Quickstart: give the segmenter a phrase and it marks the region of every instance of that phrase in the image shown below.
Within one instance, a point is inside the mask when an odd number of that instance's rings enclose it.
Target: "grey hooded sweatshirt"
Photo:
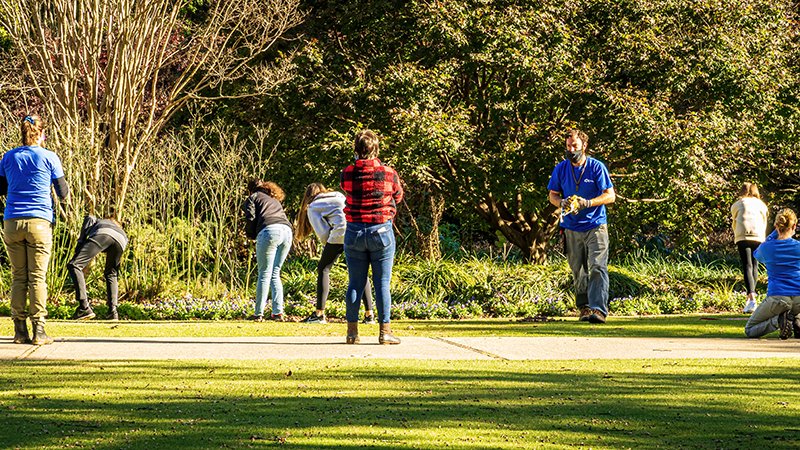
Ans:
[[[307,213],[309,221],[320,241],[324,243],[339,244],[343,244],[346,225],[346,219],[343,211],[345,204],[345,195],[336,191],[317,195],[314,199],[308,206]]]

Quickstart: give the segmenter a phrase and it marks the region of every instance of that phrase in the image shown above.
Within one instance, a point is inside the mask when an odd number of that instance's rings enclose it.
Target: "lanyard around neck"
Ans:
[[[573,180],[575,184],[575,188],[576,192],[577,192],[584,175],[586,168],[588,165],[588,161],[584,161],[584,164],[582,170],[581,168],[580,176],[576,178],[575,173],[575,167],[573,167],[570,163],[570,172],[572,176]]]

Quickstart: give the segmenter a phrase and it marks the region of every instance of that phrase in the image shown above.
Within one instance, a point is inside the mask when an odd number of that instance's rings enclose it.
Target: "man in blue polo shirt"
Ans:
[[[548,184],[550,203],[558,207],[567,208],[567,200],[572,196],[576,196],[577,211],[563,217],[561,225],[565,230],[568,262],[573,274],[576,297],[576,305],[580,311],[580,321],[588,321],[592,323],[605,323],[608,312],[608,291],[609,283],[607,266],[609,242],[607,224],[606,205],[614,202],[616,197],[608,170],[603,163],[586,155],[588,144],[588,137],[583,131],[571,130],[567,134],[565,160],[556,165]]]

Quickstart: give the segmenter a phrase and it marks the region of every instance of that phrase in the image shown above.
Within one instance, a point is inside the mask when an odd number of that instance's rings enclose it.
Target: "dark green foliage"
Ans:
[[[669,246],[693,249],[715,244],[713,237],[726,228],[729,204],[744,178],[760,182],[770,191],[796,187],[798,142],[797,24],[791,2],[751,1],[687,2],[676,0],[578,1],[447,1],[309,3],[310,15],[303,30],[309,41],[297,58],[298,77],[280,95],[265,102],[264,111],[282,124],[282,145],[289,154],[284,166],[306,180],[334,181],[339,169],[349,161],[349,136],[360,127],[373,127],[385,137],[383,157],[397,167],[412,189],[438,189],[447,196],[450,212],[466,222],[476,220],[476,210],[490,209],[478,217],[528,254],[542,256],[532,246],[549,241],[552,222],[544,188],[554,164],[562,157],[564,129],[575,125],[589,132],[591,153],[609,165],[620,197],[611,209],[612,237],[617,251],[637,245],[636,236],[665,235]],[[776,193],[773,201],[784,202],[792,198]]]

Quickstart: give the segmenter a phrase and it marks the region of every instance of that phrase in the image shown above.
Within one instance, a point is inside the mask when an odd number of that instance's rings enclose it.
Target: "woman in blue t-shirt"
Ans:
[[[51,186],[60,199],[66,199],[69,193],[60,159],[55,153],[42,147],[45,139],[43,121],[36,115],[25,117],[21,123],[22,145],[5,153],[0,161],[0,196],[6,196],[4,215],[4,240],[8,252],[12,273],[11,298],[11,311],[15,326],[14,343],[32,343],[36,345],[49,344],[53,342],[44,331],[47,298],[46,273],[52,249],[52,224],[54,220],[53,201],[51,197]],[[33,329],[33,340],[29,337],[26,319],[31,318]]]
[[[800,242],[792,238],[797,225],[797,216],[792,210],[787,208],[780,211],[774,221],[775,230],[757,249],[754,254],[755,258],[766,265],[768,275],[767,298],[755,310],[745,326],[745,332],[748,337],[760,337],[778,329],[781,339],[787,339],[794,331],[795,337],[800,338],[800,324],[795,323],[795,319],[800,313]]]

